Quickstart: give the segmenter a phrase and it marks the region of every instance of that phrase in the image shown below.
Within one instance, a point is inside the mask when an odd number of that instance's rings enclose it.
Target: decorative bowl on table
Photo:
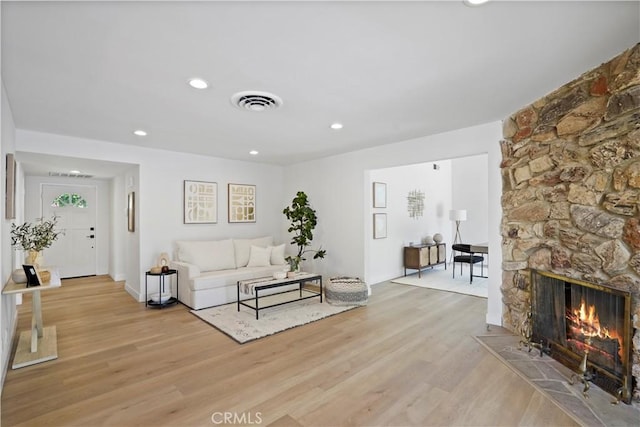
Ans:
[[[278,271],[273,273],[273,278],[276,279],[283,279],[287,277],[287,273],[283,271]]]
[[[153,293],[149,296],[151,301],[155,303],[164,303],[168,301],[171,297],[171,293],[167,292],[161,294],[157,293]]]

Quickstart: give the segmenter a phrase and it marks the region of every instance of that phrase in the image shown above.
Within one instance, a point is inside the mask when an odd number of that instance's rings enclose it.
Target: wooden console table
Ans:
[[[57,358],[57,339],[55,326],[43,327],[40,292],[49,289],[61,287],[61,282],[58,271],[54,269],[48,269],[51,274],[50,280],[38,286],[27,287],[25,283],[17,284],[10,278],[2,290],[2,294],[21,294],[32,293],[32,315],[31,330],[21,332],[15,353],[13,362],[12,369],[16,369],[47,361],[52,360]]]
[[[407,276],[407,269],[414,269],[418,270],[418,277],[421,277],[421,269],[428,267],[432,267],[436,265],[444,264],[446,270],[446,243],[435,243],[433,244],[427,244],[404,247],[404,275]]]

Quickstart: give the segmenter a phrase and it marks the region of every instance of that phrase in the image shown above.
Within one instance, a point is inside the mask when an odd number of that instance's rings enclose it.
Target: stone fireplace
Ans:
[[[518,333],[527,325],[532,299],[531,271],[535,270],[628,292],[631,297],[630,309],[631,325],[630,361],[632,381],[631,392],[633,401],[640,402],[640,100],[640,43],[609,61],[517,112],[505,120],[501,144],[503,185],[502,206],[503,269],[501,290],[503,295],[503,325]]]

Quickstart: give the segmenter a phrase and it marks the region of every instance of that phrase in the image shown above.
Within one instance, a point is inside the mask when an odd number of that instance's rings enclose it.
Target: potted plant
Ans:
[[[45,220],[42,218],[36,223],[30,223],[26,222],[21,225],[12,224],[11,231],[11,245],[16,248],[21,249],[27,252],[27,263],[37,265],[36,260],[42,250],[49,248],[62,232],[54,230],[57,223],[57,217],[54,217],[50,220]]]
[[[296,256],[289,256],[285,257],[290,267],[290,271],[296,271],[300,268],[300,263],[305,260],[304,254],[309,253],[313,253],[313,259],[322,259],[326,254],[326,250],[321,249],[308,249],[313,239],[313,231],[317,224],[317,220],[316,211],[309,206],[308,196],[302,191],[298,191],[292,202],[291,206],[287,206],[282,212],[291,223],[287,231],[295,233],[290,243],[297,246],[298,250]]]

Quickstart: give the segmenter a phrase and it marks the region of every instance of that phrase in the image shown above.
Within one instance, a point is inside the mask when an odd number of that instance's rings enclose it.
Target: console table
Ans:
[[[47,268],[51,275],[50,280],[38,286],[27,287],[26,283],[17,284],[10,278],[2,290],[2,294],[21,294],[32,293],[32,315],[31,330],[21,332],[15,353],[13,362],[12,369],[16,369],[47,361],[52,360],[57,358],[57,339],[55,326],[43,327],[41,303],[41,297],[40,292],[51,289],[61,287],[61,281],[57,269]]]
[[[433,244],[426,244],[404,247],[404,275],[407,276],[407,269],[413,269],[418,270],[418,277],[421,277],[421,269],[428,267],[432,267],[436,265],[444,264],[446,270],[446,243],[435,243]]]

